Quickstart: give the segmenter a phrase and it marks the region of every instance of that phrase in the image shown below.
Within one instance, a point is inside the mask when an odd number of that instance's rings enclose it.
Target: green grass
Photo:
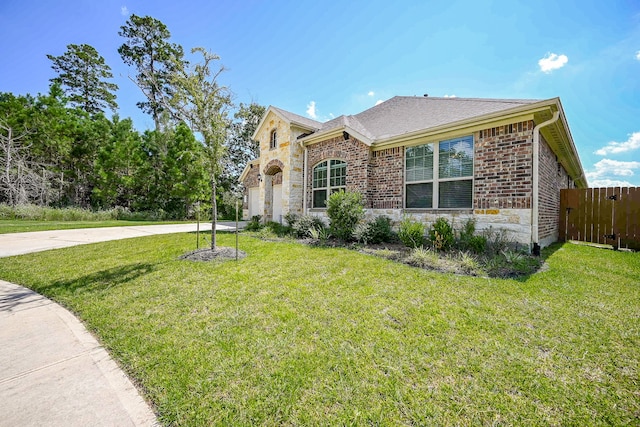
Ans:
[[[95,221],[42,221],[20,220],[0,220],[0,234],[40,231],[69,229],[92,228],[110,227],[133,226],[180,223],[180,221],[133,221],[117,220]]]
[[[288,242],[267,242],[241,235],[240,246],[249,256],[239,262],[195,263],[176,259],[194,247],[193,236],[174,234],[76,247],[0,260],[0,278],[29,287],[58,301],[78,314],[146,393],[165,425],[315,426],[342,425],[640,425],[640,255],[573,245],[555,246],[546,252],[548,270],[516,281],[441,274],[340,248],[315,248]],[[220,245],[233,246],[233,235],[219,234]]]

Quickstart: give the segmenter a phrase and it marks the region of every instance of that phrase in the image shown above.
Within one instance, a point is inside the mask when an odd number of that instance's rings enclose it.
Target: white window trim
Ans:
[[[311,167],[311,209],[327,209],[327,206],[321,207],[314,207],[314,192],[317,190],[326,190],[326,201],[332,194],[331,190],[336,189],[342,189],[346,191],[346,187],[347,161],[343,159],[339,158],[327,158],[317,162],[317,163]],[[331,161],[333,160],[343,162],[345,166],[345,186],[331,186]],[[327,163],[327,187],[314,187],[314,174],[316,167],[325,162]]]
[[[473,193],[475,186],[475,146],[476,142],[473,134],[471,135],[462,135],[457,137],[449,138],[443,140],[431,141],[405,147],[403,159],[403,209],[425,211],[437,209],[443,211],[453,211],[473,209]],[[472,165],[472,172],[471,176],[439,179],[439,153],[440,143],[449,141],[453,139],[468,137],[472,137],[472,146],[474,155]],[[432,179],[428,180],[415,181],[407,182],[406,178],[407,176],[406,162],[407,158],[407,149],[420,146],[433,144],[433,175]],[[439,208],[439,188],[441,182],[464,181],[468,181],[471,180],[471,206],[462,208]],[[418,184],[423,184],[426,183],[433,183],[432,190],[432,207],[428,208],[422,208],[406,207],[407,202],[406,198],[407,194],[407,185]]]

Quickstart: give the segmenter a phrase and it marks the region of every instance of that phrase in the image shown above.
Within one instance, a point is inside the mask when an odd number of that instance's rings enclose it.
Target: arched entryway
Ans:
[[[264,216],[265,221],[273,221],[282,223],[282,193],[283,173],[284,165],[280,160],[274,159],[267,164],[263,171],[264,177],[265,193]]]

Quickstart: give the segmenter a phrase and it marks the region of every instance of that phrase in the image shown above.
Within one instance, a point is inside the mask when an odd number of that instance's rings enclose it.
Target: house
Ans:
[[[557,240],[560,188],[586,188],[586,178],[559,98],[539,100],[451,98],[398,96],[355,115],[344,115],[323,123],[271,106],[266,111],[254,135],[260,146],[260,156],[247,165],[240,178],[245,187],[244,218],[261,215],[264,221],[281,221],[286,213],[326,216],[325,201],[331,193],[342,190],[357,191],[363,194],[368,217],[386,215],[396,223],[408,215],[429,225],[439,217],[446,217],[459,227],[469,218],[475,218],[477,229],[506,229],[512,239],[535,251]]]

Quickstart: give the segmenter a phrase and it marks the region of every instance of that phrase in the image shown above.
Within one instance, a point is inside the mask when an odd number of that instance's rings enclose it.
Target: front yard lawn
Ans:
[[[311,247],[291,242],[267,242],[241,235],[240,246],[248,256],[239,262],[205,263],[182,261],[177,258],[194,247],[194,235],[180,234],[116,241],[0,259],[0,278],[26,286],[52,298],[76,312],[144,391],[165,425],[545,425],[640,425],[640,255],[567,244],[546,249],[547,270],[516,280],[468,277],[423,270],[347,249]],[[221,245],[233,246],[234,235],[218,233]]]

